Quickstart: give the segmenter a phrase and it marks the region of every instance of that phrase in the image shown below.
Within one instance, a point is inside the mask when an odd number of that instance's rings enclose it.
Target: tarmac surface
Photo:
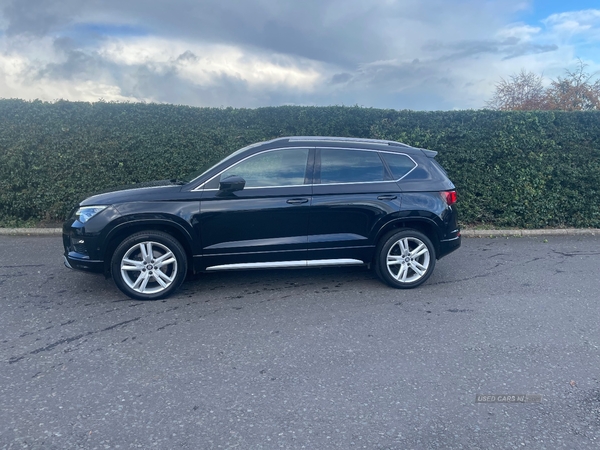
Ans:
[[[589,233],[582,235],[464,239],[462,248],[437,262],[435,272],[425,285],[409,291],[386,288],[366,267],[257,271],[203,274],[185,283],[175,296],[163,301],[141,302],[128,299],[104,276],[71,271],[63,266],[60,236],[0,236],[0,381],[0,449],[152,449],[284,448],[447,449],[600,449],[600,334],[598,330],[600,307],[600,235]]]

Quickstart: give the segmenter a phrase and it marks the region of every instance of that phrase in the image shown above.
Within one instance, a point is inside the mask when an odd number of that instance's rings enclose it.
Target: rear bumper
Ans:
[[[461,245],[461,236],[459,231],[457,236],[453,238],[449,239],[441,240],[439,246],[439,251],[437,257],[439,259],[458,249]]]

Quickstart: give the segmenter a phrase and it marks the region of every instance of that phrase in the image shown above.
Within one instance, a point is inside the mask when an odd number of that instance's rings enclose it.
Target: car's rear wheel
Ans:
[[[383,237],[377,249],[376,258],[376,271],[381,280],[395,288],[414,288],[425,282],[433,272],[436,260],[435,249],[431,241],[425,234],[413,229],[402,229],[390,233]]]
[[[169,296],[181,285],[185,278],[187,270],[187,260],[185,251],[177,239],[166,233],[158,231],[147,231],[134,234],[125,239],[116,249],[113,255],[111,263],[111,271],[114,282],[121,291],[132,298],[142,300],[156,300]]]

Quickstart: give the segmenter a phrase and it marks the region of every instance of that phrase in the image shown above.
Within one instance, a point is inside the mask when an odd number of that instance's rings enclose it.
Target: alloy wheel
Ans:
[[[178,271],[177,259],[172,251],[166,246],[160,243],[153,241],[143,241],[135,244],[125,253],[121,260],[120,266],[121,276],[124,282],[134,291],[141,294],[157,294],[169,288],[173,283],[176,278]]]
[[[416,282],[426,275],[430,264],[431,258],[429,250],[426,244],[416,237],[402,237],[392,244],[387,253],[386,262],[387,269],[392,277],[400,283],[412,283]]]

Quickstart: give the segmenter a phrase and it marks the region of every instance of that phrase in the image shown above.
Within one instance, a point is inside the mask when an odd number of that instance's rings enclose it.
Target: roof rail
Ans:
[[[311,136],[296,136],[294,137],[289,137],[289,142],[306,141],[316,141],[339,142],[346,142],[367,143],[385,145],[400,146],[398,147],[412,148],[409,145],[394,141],[375,139],[362,138],[344,137],[333,137]]]

